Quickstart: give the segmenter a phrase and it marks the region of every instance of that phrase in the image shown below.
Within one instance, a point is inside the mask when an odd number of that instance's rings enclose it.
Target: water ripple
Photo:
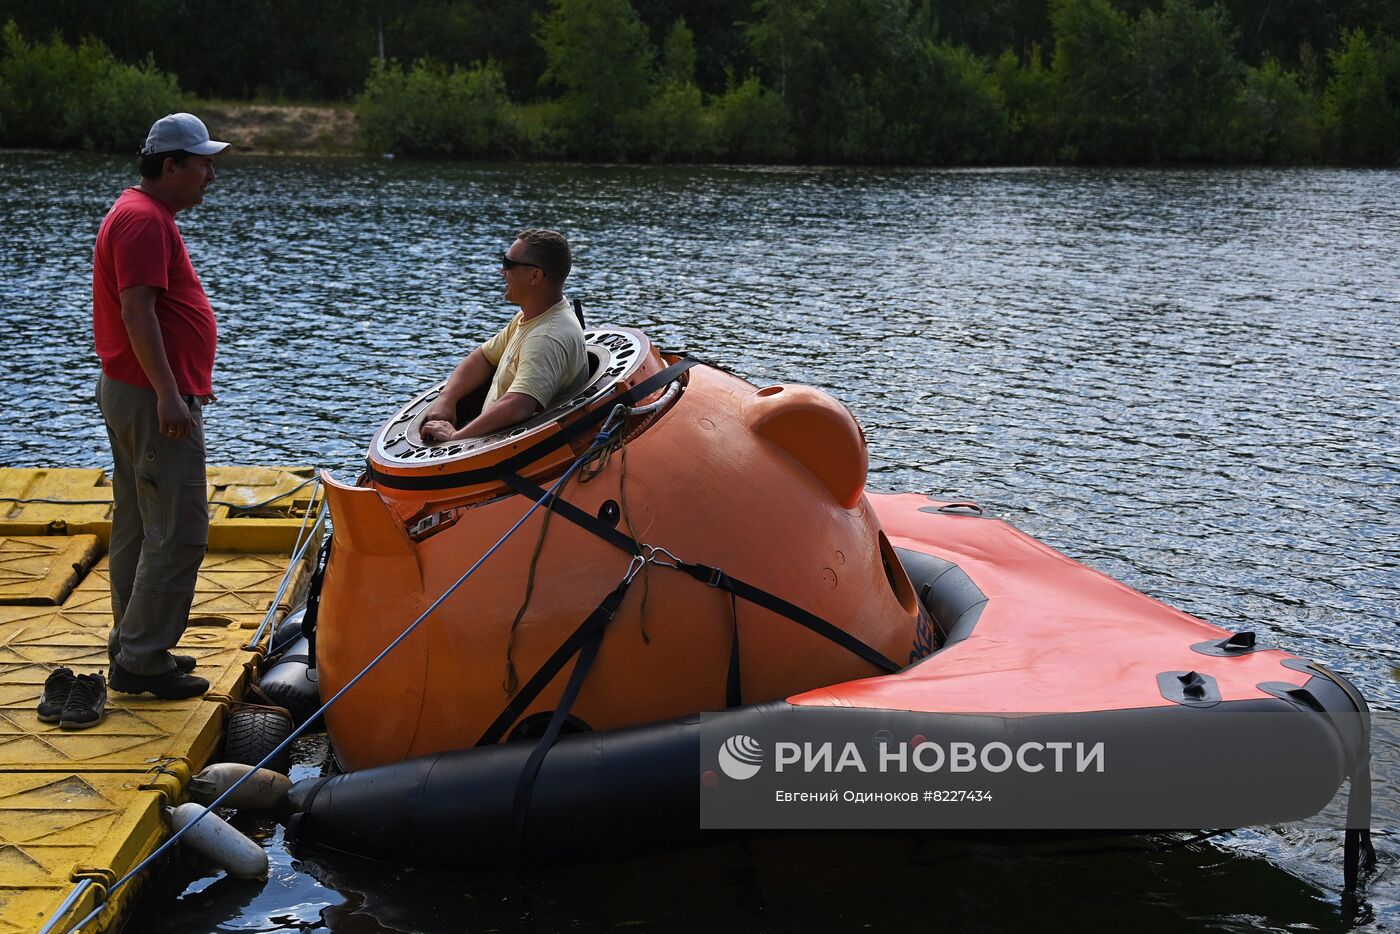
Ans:
[[[1400,466],[1395,367],[1400,331],[1400,172],[1350,170],[910,170],[487,166],[231,158],[204,206],[181,217],[187,244],[220,316],[221,344],[208,431],[211,462],[316,464],[353,476],[377,424],[507,318],[495,257],[521,226],[560,226],[576,245],[571,293],[585,301],[591,321],[639,325],[664,347],[691,350],[761,382],[811,382],[845,401],[870,438],[871,487],[976,499],[1037,537],[1177,607],[1326,662],[1352,677],[1379,708],[1399,709]],[[97,370],[90,335],[90,251],[98,221],[130,173],[122,161],[89,156],[0,154],[0,316],[8,375],[1,388],[0,463],[88,467],[108,463],[105,437],[91,399]]]

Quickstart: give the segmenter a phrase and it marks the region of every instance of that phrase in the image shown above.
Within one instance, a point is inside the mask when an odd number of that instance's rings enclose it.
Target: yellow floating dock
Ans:
[[[218,750],[229,705],[239,700],[262,655],[243,648],[272,606],[300,532],[312,525],[303,518],[316,506],[310,468],[218,467],[209,469],[210,549],[202,566],[190,622],[179,649],[198,658],[198,673],[212,683],[208,696],[179,702],[109,692],[106,719],[94,728],[72,732],[38,721],[36,708],[49,672],[65,664],[79,674],[107,671],[106,637],[111,621],[105,547],[110,534],[111,486],[102,470],[0,468],[0,934],[32,934],[46,925],[81,881],[93,882],[62,914],[54,930],[64,931],[91,912],[106,889],[153,851],[168,834],[160,807],[181,802],[189,779]],[[138,886],[129,883],[115,893],[108,908],[85,931],[113,930]],[[309,563],[301,563],[277,610],[278,621],[304,587]]]

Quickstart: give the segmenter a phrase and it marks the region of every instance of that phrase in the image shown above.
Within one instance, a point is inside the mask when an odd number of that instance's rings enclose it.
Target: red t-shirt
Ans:
[[[94,248],[93,301],[95,347],[106,376],[133,385],[154,388],[134,353],[121,313],[120,291],[132,286],[150,286],[161,290],[154,303],[165,351],[179,391],[184,395],[211,395],[217,330],[213,311],[189,258],[171,209],[137,187],[130,187],[117,199],[102,223]]]

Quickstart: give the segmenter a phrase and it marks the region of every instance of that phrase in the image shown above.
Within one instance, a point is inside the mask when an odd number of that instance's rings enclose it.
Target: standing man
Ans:
[[[486,435],[526,420],[581,389],[589,376],[582,326],[563,293],[564,282],[571,270],[571,253],[566,239],[556,231],[532,229],[523,231],[501,257],[501,273],[505,281],[505,298],[521,309],[502,330],[460,362],[425,415],[419,435],[428,443]],[[480,414],[459,429],[456,424],[457,402],[491,380]]]
[[[156,121],[139,156],[140,183],[123,191],[102,222],[94,252],[93,295],[95,347],[103,368],[98,384],[98,402],[112,446],[114,510],[109,555],[114,626],[109,636],[110,686],[117,691],[174,699],[202,695],[210,685],[188,672],[196,666],[193,657],[170,654],[188,623],[199,568],[207,549],[208,523],[202,407],[215,399],[211,384],[216,340],[216,319],[175,223],[176,213],[202,203],[206,188],[215,180],[214,159],[230,145],[210,138],[204,123],[189,113],[175,113]]]

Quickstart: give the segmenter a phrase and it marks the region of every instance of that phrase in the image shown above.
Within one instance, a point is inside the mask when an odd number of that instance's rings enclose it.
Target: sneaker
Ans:
[[[102,674],[80,675],[75,678],[62,712],[59,724],[62,729],[82,729],[96,725],[104,719],[107,690]]]
[[[110,685],[114,690],[129,694],[152,693],[157,699],[183,699],[202,695],[209,690],[209,682],[202,678],[188,674],[177,667],[157,675],[141,675],[130,672],[113,661],[110,671]]]
[[[42,723],[56,723],[60,721],[62,712],[75,680],[74,672],[69,667],[60,667],[51,672],[46,680],[43,692],[38,705],[38,718]]]

